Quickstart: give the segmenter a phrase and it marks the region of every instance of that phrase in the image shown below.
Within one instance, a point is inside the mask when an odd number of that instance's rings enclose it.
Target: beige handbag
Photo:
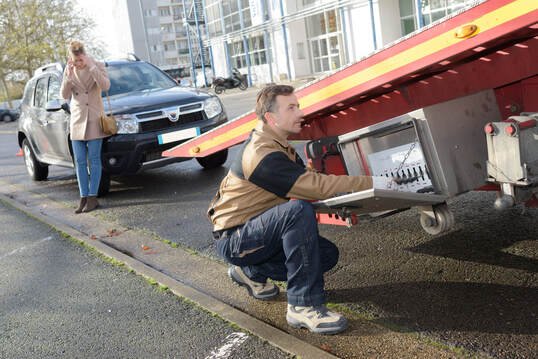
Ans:
[[[107,116],[105,112],[105,115],[100,117],[99,119],[101,127],[104,133],[108,135],[114,135],[116,134],[118,130],[116,121],[112,115],[112,114],[108,115]],[[108,103],[108,107],[111,114],[111,105],[108,93],[108,91],[107,90],[106,95]]]

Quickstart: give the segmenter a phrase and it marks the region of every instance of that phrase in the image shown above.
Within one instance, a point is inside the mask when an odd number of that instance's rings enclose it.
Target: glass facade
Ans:
[[[222,25],[219,6],[219,0],[211,0],[206,2],[206,13],[207,19],[206,19],[208,26],[210,38],[218,37],[222,35]]]
[[[213,39],[222,35],[241,30],[241,25],[240,12],[242,13],[244,28],[248,28],[252,26],[252,22],[250,10],[250,5],[248,0],[221,0],[208,0],[205,2],[206,8],[207,21],[209,32],[209,38]],[[248,55],[251,66],[255,66],[267,64],[268,60],[267,50],[271,48],[270,44],[266,44],[263,34],[253,34],[247,36]],[[242,36],[230,40],[228,45],[230,58],[232,67],[241,68],[247,67],[247,53]],[[224,23],[224,34],[223,31],[223,21]],[[222,7],[222,17],[221,14],[221,5]]]
[[[260,35],[248,37],[247,41],[249,52],[250,65],[253,66],[267,64],[267,50],[270,49],[270,44],[266,47],[263,34]],[[246,54],[243,40],[237,40],[229,44],[229,48],[231,60],[231,66],[233,67],[240,68],[247,67]]]
[[[420,0],[420,9],[422,16],[422,22],[424,26],[436,21],[472,3],[475,0]],[[420,27],[417,21],[417,0],[399,0],[402,35],[406,35],[416,30]]]
[[[241,29],[240,16],[241,11],[245,28],[250,27],[252,24],[249,4],[248,0],[222,0],[222,19],[221,17],[220,8],[219,4],[220,0],[210,0],[205,2],[206,8],[207,21],[210,35],[211,38],[222,35],[222,20],[224,18],[225,30],[226,33],[230,33]]]

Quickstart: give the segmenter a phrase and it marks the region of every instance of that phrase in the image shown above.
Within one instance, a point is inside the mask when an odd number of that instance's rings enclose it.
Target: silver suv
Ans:
[[[110,175],[133,174],[145,168],[153,168],[188,159],[161,156],[162,152],[201,133],[211,130],[227,121],[227,117],[219,98],[207,92],[196,89],[179,86],[173,79],[155,66],[138,59],[106,62],[107,70],[111,83],[109,91],[112,112],[118,124],[118,134],[104,139],[102,151],[103,173],[99,192],[101,196],[109,191]],[[47,179],[49,165],[74,167],[69,130],[69,103],[61,98],[60,89],[64,64],[57,63],[39,68],[26,85],[20,109],[20,116],[18,128],[18,143],[23,150],[26,169],[32,179],[38,181]],[[198,163],[205,168],[214,168],[222,165],[227,160],[227,149],[204,158],[197,158]],[[107,101],[103,93],[105,111],[109,112]]]

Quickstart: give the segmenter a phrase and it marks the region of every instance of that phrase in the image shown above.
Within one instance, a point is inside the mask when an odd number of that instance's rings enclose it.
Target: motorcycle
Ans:
[[[247,76],[242,74],[238,69],[234,68],[232,71],[232,76],[227,78],[220,77],[214,78],[212,85],[216,94],[220,94],[226,89],[230,89],[239,87],[242,90],[246,90],[248,87],[247,80]]]

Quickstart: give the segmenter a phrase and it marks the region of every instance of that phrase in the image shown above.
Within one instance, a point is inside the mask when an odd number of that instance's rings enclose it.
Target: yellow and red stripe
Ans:
[[[326,78],[312,84],[296,93],[301,107],[307,119],[309,115],[357,95],[365,94],[374,89],[438,63],[478,47],[487,42],[536,23],[538,18],[538,0],[490,0],[416,35],[394,45]],[[205,156],[244,141],[257,122],[256,116],[253,112],[167,151],[163,152],[163,156],[190,157]],[[456,31],[461,27],[470,24],[476,25],[477,31],[469,37],[463,39],[455,36]]]

